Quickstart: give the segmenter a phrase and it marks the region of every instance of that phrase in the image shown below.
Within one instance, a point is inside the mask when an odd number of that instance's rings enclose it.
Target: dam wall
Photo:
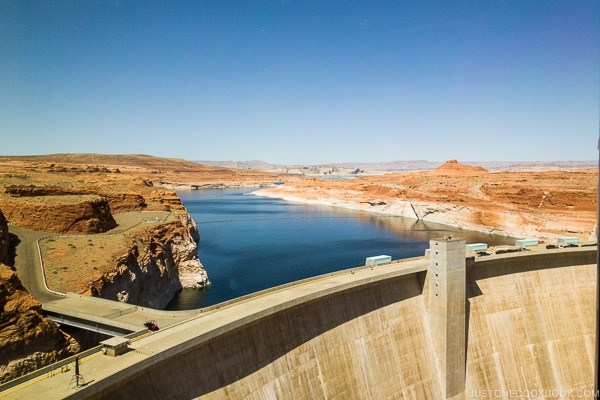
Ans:
[[[572,398],[584,398],[594,387],[596,284],[595,252],[581,253],[562,252],[538,255],[533,263],[529,257],[502,258],[475,263],[468,269],[467,280],[467,367],[466,383],[467,393],[481,393],[488,389],[498,389],[506,391],[572,390]]]
[[[208,315],[178,327],[182,333],[186,328],[190,337],[188,343],[162,344],[170,350],[144,353],[144,344],[133,344],[133,351],[117,358],[115,362],[134,360],[127,369],[73,393],[69,398],[103,398],[120,399],[143,398],[179,399],[202,398],[208,399],[237,398],[260,399],[384,399],[389,398],[436,399],[445,397],[427,306],[429,278],[426,271],[417,269],[408,273],[361,281],[332,290],[338,283],[324,281],[319,284],[329,288],[320,295],[300,296],[296,301],[272,304],[255,319],[239,311],[238,321],[199,337],[201,326],[209,328]],[[465,390],[452,398],[492,397],[493,393],[514,391],[587,391],[592,399],[595,344],[595,315],[596,250],[592,249],[566,249],[552,252],[482,257],[466,264],[465,341]],[[229,309],[223,309],[209,316],[214,319]],[[402,268],[400,263],[380,268]],[[310,292],[309,284],[296,289]],[[552,396],[529,396],[534,399]]]

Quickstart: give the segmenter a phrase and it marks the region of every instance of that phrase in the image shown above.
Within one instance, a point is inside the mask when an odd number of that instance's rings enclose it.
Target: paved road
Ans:
[[[63,297],[48,291],[45,286],[40,261],[38,246],[37,241],[43,237],[52,236],[51,234],[25,229],[10,225],[9,228],[9,233],[18,237],[18,242],[16,247],[15,262],[14,266],[23,285],[27,290],[31,294],[39,301],[43,303],[60,299]]]
[[[63,299],[63,296],[58,295],[47,290],[44,280],[40,259],[38,245],[38,240],[45,237],[57,236],[56,234],[36,231],[9,225],[9,233],[18,237],[18,242],[16,247],[15,262],[15,268],[22,283],[29,293],[42,303]],[[153,212],[130,212],[119,214],[114,216],[118,223],[118,227],[104,234],[118,234],[133,227],[143,222],[163,222],[170,214],[169,212],[159,211]]]

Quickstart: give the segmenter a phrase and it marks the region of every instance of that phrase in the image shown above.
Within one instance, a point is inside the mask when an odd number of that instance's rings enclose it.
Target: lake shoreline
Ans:
[[[464,236],[468,243],[486,242],[490,245],[514,245],[514,239],[455,229],[444,225],[389,215],[380,215],[363,211],[299,203],[253,195],[250,188],[221,189],[178,192],[181,200],[199,229],[198,255],[211,280],[211,285],[201,290],[183,290],[167,309],[202,308],[258,291],[322,274],[363,266],[367,257],[385,254],[396,260],[423,256],[429,245],[429,240],[448,234]]]

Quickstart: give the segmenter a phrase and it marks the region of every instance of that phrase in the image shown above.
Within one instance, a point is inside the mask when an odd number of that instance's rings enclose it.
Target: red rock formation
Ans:
[[[0,263],[0,382],[5,382],[66,357],[75,354],[80,350],[80,346],[75,340],[58,329],[54,322],[42,314],[41,306],[23,287],[15,272],[5,265]]]
[[[314,179],[297,180],[275,188],[263,189],[259,193],[266,196],[323,204],[419,219],[464,229],[517,237],[554,238],[558,236],[577,236],[584,240],[595,238],[597,170],[583,170],[532,172],[489,172],[482,168],[465,165],[452,160],[435,170],[388,174],[341,181]]]
[[[15,272],[4,264],[8,257],[9,244],[8,235],[8,226],[0,210],[0,383],[10,380],[65,357],[76,353],[80,348],[79,344],[73,339],[59,330],[54,322],[42,314],[41,305],[25,290]]]
[[[182,219],[155,225],[151,225],[136,235],[129,244],[129,251],[118,259],[115,266],[106,272],[98,279],[93,282],[89,290],[88,294],[112,300],[117,300],[148,307],[159,309],[165,308],[177,291],[184,287],[191,287],[200,288],[209,284],[208,277],[197,255],[197,247],[198,233],[192,219],[183,217]]]
[[[478,166],[472,166],[465,164],[460,163],[456,160],[449,160],[434,170],[428,173],[434,175],[455,175],[468,176],[484,174],[489,173],[485,168]]]
[[[69,195],[47,195],[33,198],[29,196],[25,198],[8,198],[3,201],[3,206],[7,219],[16,225],[33,230],[56,233],[96,233],[105,232],[117,226],[106,199],[96,195],[81,195],[77,196]]]

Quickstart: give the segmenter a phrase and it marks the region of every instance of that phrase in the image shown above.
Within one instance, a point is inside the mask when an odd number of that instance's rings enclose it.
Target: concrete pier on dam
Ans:
[[[86,382],[78,387],[69,384],[73,373],[56,374],[21,384],[0,394],[0,398],[130,399],[135,398],[186,399],[373,399],[508,398],[519,393],[528,395],[520,398],[593,398],[595,346],[596,246],[521,252],[466,259],[463,242],[449,243],[440,242],[440,254],[398,261],[372,268],[358,268],[274,289],[203,313],[129,343],[129,351],[117,357],[109,357],[99,352],[81,360],[81,375]]]

